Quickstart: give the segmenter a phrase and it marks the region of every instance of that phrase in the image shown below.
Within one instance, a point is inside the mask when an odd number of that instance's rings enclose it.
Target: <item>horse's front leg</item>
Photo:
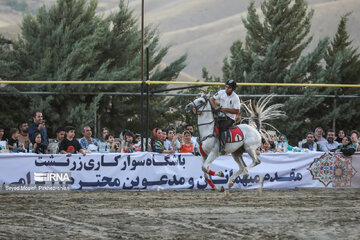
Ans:
[[[202,168],[203,173],[204,171],[204,176],[206,181],[211,187],[212,189],[220,191],[224,191],[224,187],[219,188],[215,186],[215,185],[210,178],[209,175],[215,176],[224,177],[224,173],[222,171],[216,172],[209,170],[209,167],[214,160],[218,157],[218,154],[214,154],[213,152],[209,154],[205,161],[203,161]]]

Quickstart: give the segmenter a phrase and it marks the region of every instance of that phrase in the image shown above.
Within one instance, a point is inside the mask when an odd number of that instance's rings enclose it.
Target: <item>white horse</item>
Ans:
[[[261,101],[259,101],[257,105],[251,107],[251,101],[249,105],[244,107],[250,114],[250,119],[257,123],[259,131],[254,127],[247,124],[242,124],[236,125],[236,130],[240,129],[242,133],[242,136],[233,142],[227,142],[225,146],[225,154],[231,153],[234,159],[240,168],[236,173],[232,175],[228,182],[228,187],[231,188],[235,179],[241,174],[246,178],[248,177],[248,173],[251,168],[261,163],[257,151],[261,144],[261,134],[259,133],[263,119],[274,119],[284,114],[281,111],[275,110],[283,105],[279,104],[276,104],[265,110],[265,107],[272,97],[270,96]],[[215,172],[209,169],[212,162],[221,155],[219,151],[219,138],[216,132],[215,127],[214,109],[211,106],[208,95],[203,95],[190,103],[185,108],[186,111],[191,111],[197,115],[197,123],[199,135],[199,142],[201,153],[203,159],[202,170],[204,173],[207,183],[214,189],[224,191],[224,187],[218,188],[216,187],[209,177],[209,175],[224,177],[223,171]],[[252,163],[247,167],[244,161],[242,155],[246,151],[252,159]]]

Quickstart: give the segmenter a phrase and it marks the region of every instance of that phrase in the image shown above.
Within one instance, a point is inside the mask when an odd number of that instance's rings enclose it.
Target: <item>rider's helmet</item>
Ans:
[[[236,86],[236,82],[235,81],[231,79],[231,80],[226,81],[226,85],[230,86],[233,90],[235,90],[237,85]]]

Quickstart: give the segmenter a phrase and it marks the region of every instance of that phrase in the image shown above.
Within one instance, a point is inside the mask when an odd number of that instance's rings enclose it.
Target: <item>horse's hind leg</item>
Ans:
[[[246,166],[242,158],[242,153],[237,152],[233,152],[232,155],[235,161],[238,165],[239,166],[239,170],[234,174],[231,177],[228,182],[228,187],[231,188],[233,186],[234,182],[235,179],[244,171]]]
[[[248,172],[251,168],[252,168],[257,165],[261,163],[261,162],[256,152],[256,149],[251,149],[253,148],[249,149],[248,148],[247,152],[252,159],[253,160],[251,164],[244,169]]]

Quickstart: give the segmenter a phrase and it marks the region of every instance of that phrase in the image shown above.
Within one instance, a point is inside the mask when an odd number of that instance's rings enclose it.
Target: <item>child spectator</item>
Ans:
[[[34,153],[39,154],[48,154],[47,146],[45,144],[41,143],[42,141],[41,134],[42,133],[38,132],[34,134],[34,141],[33,139],[34,145]]]
[[[10,131],[10,136],[11,136],[9,140],[8,141],[8,147],[11,152],[17,152],[21,149],[19,149],[19,144],[18,139],[19,133],[18,129],[14,128],[11,128]]]
[[[106,142],[108,142],[110,146],[110,152],[121,152],[121,146],[120,142],[115,142],[115,139],[113,135],[111,134],[107,134],[105,138]]]
[[[85,150],[81,147],[80,143],[74,138],[75,136],[75,128],[71,126],[67,126],[65,129],[66,136],[61,142],[59,145],[59,149],[60,153],[64,154],[68,154],[68,156],[70,156],[78,152],[82,153],[85,157],[86,153]]]

